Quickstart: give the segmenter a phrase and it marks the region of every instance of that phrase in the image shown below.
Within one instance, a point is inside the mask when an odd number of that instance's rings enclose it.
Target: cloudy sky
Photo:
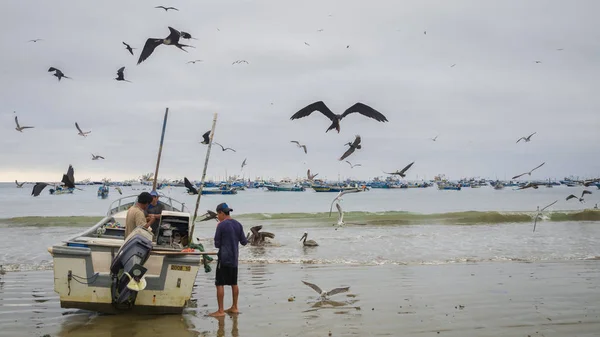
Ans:
[[[159,177],[200,179],[207,147],[199,143],[202,134],[211,128],[213,113],[219,113],[214,140],[237,150],[236,154],[213,147],[207,177],[223,177],[225,173],[278,178],[304,176],[307,168],[325,178],[369,178],[416,161],[407,178],[429,178],[442,173],[452,178],[475,176],[504,179],[546,162],[533,178],[600,175],[600,94],[600,33],[597,17],[599,1],[518,1],[397,1],[227,1],[76,1],[8,0],[0,13],[0,39],[3,43],[0,71],[0,147],[0,180],[59,180],[70,163],[75,167],[75,179],[129,179],[154,171],[165,107],[169,112]],[[292,122],[289,116],[318,99],[323,101],[337,114],[357,102],[368,104],[388,117],[386,124],[354,114],[342,120],[340,134],[325,131],[331,122],[319,112]],[[147,37],[166,38],[169,26],[194,35],[188,54],[171,46],[159,46],[146,62],[135,64]],[[337,160],[357,133],[361,135],[363,148],[349,157],[349,161],[364,165],[351,170],[348,164]],[[59,81],[46,71],[53,65],[72,78]],[[21,133],[15,131],[14,110],[21,124],[36,126]],[[130,83],[114,81],[117,69],[123,66]],[[93,132],[87,138],[79,137],[73,123]],[[289,142],[297,139],[308,146],[308,156]],[[519,137],[537,132],[529,143],[514,144]],[[156,5],[176,6],[180,11],[155,10]],[[124,48],[122,40],[137,48],[131,56]],[[104,161],[91,161],[91,153],[106,156]],[[240,164],[246,157],[248,165],[241,172]],[[241,58],[250,64],[231,65]],[[196,58],[204,62],[185,64]],[[42,38],[37,44],[27,40]],[[436,143],[429,139],[439,134]]]

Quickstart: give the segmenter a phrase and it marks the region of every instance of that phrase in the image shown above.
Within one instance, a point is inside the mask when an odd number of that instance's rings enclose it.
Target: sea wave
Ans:
[[[417,225],[421,224],[460,225],[494,224],[531,222],[536,212],[468,211],[426,214],[397,211],[388,211],[386,212],[344,212],[344,221],[349,224],[382,226],[389,225]],[[0,226],[21,227],[33,226],[40,227],[89,227],[100,221],[102,217],[82,216],[56,216],[50,217],[28,216],[26,217],[19,217],[0,219]],[[337,213],[321,212],[319,213],[254,213],[238,215],[236,218],[253,222],[266,222],[284,224],[288,222],[299,223],[330,224],[333,218],[337,218]],[[600,221],[600,210],[591,209],[580,211],[558,211],[545,213],[544,220],[561,222],[576,221]]]

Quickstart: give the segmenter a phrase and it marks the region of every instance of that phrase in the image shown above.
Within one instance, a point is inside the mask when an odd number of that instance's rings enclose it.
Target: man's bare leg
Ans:
[[[235,314],[239,313],[238,306],[239,289],[238,285],[233,285],[232,288],[232,293],[233,301],[232,305],[229,309],[225,310],[225,312],[233,314]]]
[[[209,314],[209,316],[216,317],[220,317],[225,316],[224,305],[224,286],[216,286],[217,291],[218,311]]]

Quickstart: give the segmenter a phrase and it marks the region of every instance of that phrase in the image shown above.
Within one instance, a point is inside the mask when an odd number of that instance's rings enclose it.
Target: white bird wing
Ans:
[[[350,287],[344,287],[342,288],[337,288],[330,290],[332,291],[327,292],[327,295],[330,296],[340,293],[346,292],[348,291]]]
[[[310,287],[318,293],[321,294],[323,291],[322,292],[321,288],[314,284],[304,281],[302,281],[304,284]]]
[[[555,204],[558,200],[557,200],[552,203],[546,206],[540,210],[540,212],[545,210],[547,208]]]
[[[331,212],[332,212],[333,205],[335,202],[336,201],[342,196],[343,191],[340,191],[336,197],[337,198],[334,198],[330,206],[330,209],[329,216],[331,216]]]

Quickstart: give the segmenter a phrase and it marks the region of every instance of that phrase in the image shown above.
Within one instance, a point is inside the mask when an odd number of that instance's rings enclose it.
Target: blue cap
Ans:
[[[156,197],[160,196],[159,195],[156,190],[152,190],[154,191],[150,192],[150,195],[154,197],[154,196]]]
[[[232,211],[234,210],[230,208],[229,207],[226,203],[220,203],[216,208],[216,212],[222,212],[227,214]]]

